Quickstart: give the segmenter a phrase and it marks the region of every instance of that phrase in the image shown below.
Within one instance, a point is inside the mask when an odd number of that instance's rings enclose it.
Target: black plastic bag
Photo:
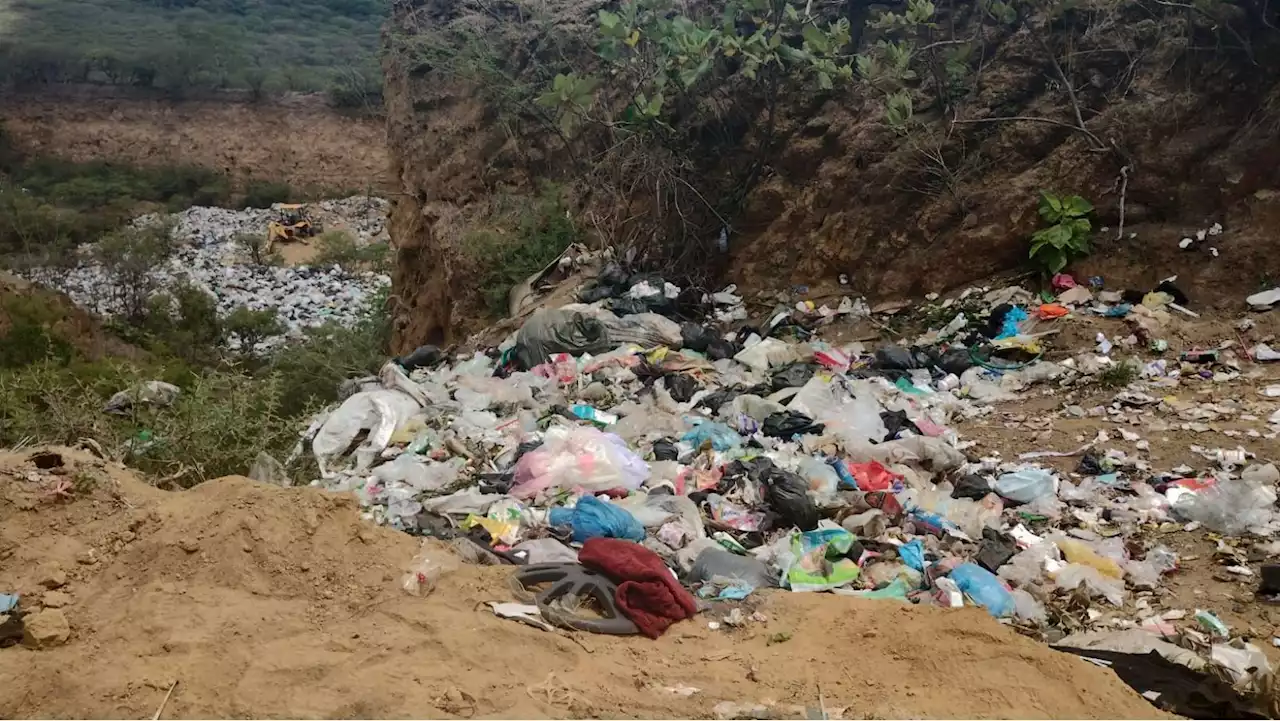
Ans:
[[[645,300],[626,297],[615,297],[608,302],[607,306],[610,311],[616,315],[621,316],[644,313],[649,312],[649,305]]]
[[[675,373],[665,376],[665,385],[672,398],[676,401],[682,403],[688,402],[701,388],[697,381],[691,375]]]
[[[812,378],[818,367],[814,364],[804,363],[793,363],[780,368],[772,377],[771,382],[772,392],[787,388],[802,387]]]
[[[716,339],[716,335],[704,327],[696,323],[685,323],[681,325],[682,347],[697,352],[706,352],[709,344]]]
[[[936,365],[945,373],[953,374],[960,376],[973,365],[968,348],[952,348],[941,355]]]
[[[797,435],[820,434],[825,430],[824,424],[815,423],[812,418],[795,411],[784,411],[772,414],[765,419],[762,429],[765,436],[778,438],[789,439]]]
[[[706,356],[713,361],[720,360],[734,357],[738,352],[736,346],[730,342],[720,338],[715,338],[707,345]]]
[[[782,519],[804,531],[814,530],[818,526],[819,517],[817,508],[808,495],[808,482],[801,476],[772,466],[765,476],[765,482],[768,488],[768,500],[771,507]]]
[[[583,303],[590,303],[614,297],[617,293],[615,289],[611,287],[603,285],[597,285],[597,286],[578,292],[578,300]]]
[[[880,370],[909,370],[917,367],[913,355],[909,350],[895,346],[878,349],[874,355],[873,367]]]
[[[983,539],[974,560],[978,565],[995,574],[999,567],[1008,562],[1018,551],[1016,543],[1012,537],[990,528],[983,528]]]
[[[601,286],[608,286],[618,290],[626,289],[627,285],[628,275],[618,262],[608,262],[601,270],[597,277],[597,283]]]
[[[1014,307],[1010,304],[1006,303],[998,306],[991,311],[986,323],[979,331],[982,336],[988,339],[995,339],[1000,333],[1003,327],[1005,317]]]
[[[409,371],[423,367],[433,367],[443,360],[444,356],[439,348],[433,345],[424,345],[417,348],[411,353],[395,360],[404,370]]]
[[[737,397],[739,393],[728,390],[722,390],[709,393],[701,398],[695,407],[704,407],[714,412],[718,411],[721,406]]]
[[[973,474],[963,476],[956,480],[951,496],[953,498],[968,498],[979,501],[993,491],[984,476]]]
[[[678,446],[674,441],[666,439],[659,439],[653,443],[652,448],[655,461],[674,461],[678,460],[679,452]]]
[[[1183,291],[1176,286],[1169,280],[1164,280],[1153,290],[1156,292],[1161,292],[1169,294],[1173,298],[1173,302],[1181,306],[1185,306],[1189,304],[1189,299]]]
[[[908,419],[906,411],[882,411],[879,415],[887,430],[887,433],[883,440],[894,440],[902,430],[906,429],[917,435],[923,435],[913,422]]]

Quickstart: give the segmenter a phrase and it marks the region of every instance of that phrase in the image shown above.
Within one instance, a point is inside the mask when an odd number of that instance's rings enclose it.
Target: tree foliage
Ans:
[[[379,28],[389,6],[386,0],[56,0],[8,0],[10,25],[0,40],[0,84],[95,83],[161,88],[173,91],[231,88],[250,89],[255,95],[289,90],[346,92],[354,71],[364,80],[366,95],[378,98],[380,90],[366,86],[380,78],[376,62]]]

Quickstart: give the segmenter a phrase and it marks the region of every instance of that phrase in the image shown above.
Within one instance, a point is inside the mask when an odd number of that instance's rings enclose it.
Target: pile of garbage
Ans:
[[[1271,679],[1265,657],[1210,612],[1161,609],[1154,591],[1179,567],[1179,555],[1151,530],[1208,527],[1222,534],[1273,535],[1280,527],[1274,508],[1280,471],[1242,451],[1204,451],[1211,468],[1156,470],[1140,454],[1109,447],[1106,432],[1072,452],[1032,451],[1011,459],[971,455],[955,424],[997,412],[995,404],[1036,386],[1059,388],[1087,382],[1119,363],[1100,349],[1055,363],[1044,360],[1044,343],[1064,316],[1099,315],[1128,325],[1120,344],[1148,347],[1186,300],[1169,282],[1150,292],[1109,295],[1057,279],[1058,294],[1042,299],[1021,288],[972,289],[939,305],[948,321],[915,340],[871,350],[856,342],[836,346],[818,339],[823,325],[870,313],[863,301],[844,298],[832,307],[780,303],[754,326],[734,288],[711,294],[682,289],[657,276],[629,274],[611,262],[574,305],[539,310],[497,348],[451,359],[432,346],[387,363],[378,377],[351,381],[345,401],[314,419],[294,454],[312,453],[321,473],[313,485],[353,492],[373,520],[452,545],[425,544],[405,587],[421,595],[457,563],[512,564],[517,600],[491,603],[494,613],[542,628],[659,635],[671,624],[703,614],[714,629],[752,623],[741,604],[767,588],[826,592],[887,602],[948,607],[975,605],[1016,628],[1082,655],[1157,652],[1202,674],[1212,669],[1244,695],[1257,696]],[[1201,414],[1202,407],[1160,400],[1145,392],[1180,381],[1214,382],[1168,363],[1161,371],[1118,391],[1110,406],[1060,411],[1115,420],[1154,412]],[[574,610],[583,597],[594,598],[602,613],[589,618]],[[1071,458],[1075,472],[1057,472],[1047,459]]]
[[[220,317],[242,306],[254,310],[274,309],[287,332],[264,341],[257,350],[268,350],[300,335],[304,330],[333,321],[347,326],[357,323],[370,300],[391,284],[388,276],[368,271],[351,272],[338,266],[272,266],[251,263],[234,239],[241,234],[265,236],[268,222],[276,217],[274,210],[249,208],[238,210],[213,207],[193,207],[174,216],[173,236],[178,247],[164,266],[152,270],[162,292],[186,282],[214,297]],[[87,248],[82,248],[78,265],[70,269],[34,269],[28,273],[28,279],[67,294],[76,304],[107,317],[120,312],[118,294],[110,292],[114,278],[93,259]],[[357,236],[357,242],[365,244],[386,239],[386,214],[389,204],[385,199],[357,196],[344,199],[319,201],[316,218],[338,219]],[[158,216],[144,216],[134,220],[135,226],[155,222]]]

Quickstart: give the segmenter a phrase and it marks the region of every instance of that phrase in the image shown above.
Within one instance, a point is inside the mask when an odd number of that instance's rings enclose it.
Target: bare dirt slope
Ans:
[[[321,96],[296,95],[254,103],[235,95],[178,101],[125,91],[75,87],[43,90],[39,94],[6,96],[0,102],[0,121],[21,151],[37,154],[48,154],[77,161],[104,160],[143,164],[192,164],[225,172],[236,179],[253,178],[285,182],[299,188],[378,191],[388,186],[390,176],[383,123],[379,119],[338,114],[329,108]]]
[[[469,566],[447,578],[430,598],[411,598],[398,589],[400,573],[419,545],[416,538],[363,523],[352,500],[309,489],[278,489],[238,477],[215,480],[183,493],[162,492],[91,456],[62,449],[66,465],[55,472],[38,471],[25,453],[0,455],[0,589],[22,592],[24,606],[39,604],[51,570],[65,571],[71,634],[67,645],[46,650],[0,649],[0,716],[146,717],[154,713],[174,679],[179,682],[163,712],[166,717],[707,717],[721,701],[773,703],[782,708],[825,705],[829,714],[862,717],[1154,717],[1159,713],[1106,670],[1017,635],[974,609],[950,612],[816,594],[769,593],[761,606],[769,621],[726,632],[708,630],[705,616],[675,627],[659,640],[583,635],[570,639],[495,618],[478,605],[489,599],[509,600],[505,568]],[[47,493],[58,478],[72,480],[72,500]],[[700,689],[688,698],[666,689],[682,686]],[[770,643],[769,636],[785,633],[791,640]]]

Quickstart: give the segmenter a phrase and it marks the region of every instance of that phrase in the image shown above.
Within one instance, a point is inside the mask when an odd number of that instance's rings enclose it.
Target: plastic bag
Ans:
[[[870,461],[866,463],[850,463],[845,464],[857,485],[857,489],[863,491],[886,491],[891,489],[896,481],[901,481],[904,477],[890,471],[877,461]]]
[[[790,561],[786,567],[786,578],[791,591],[822,591],[846,585],[859,577],[861,570],[857,564],[857,558],[850,558],[851,552],[856,552],[860,555],[861,546],[853,535],[842,529],[823,529],[794,533],[790,537]]]
[[[1271,508],[1276,500],[1276,492],[1268,487],[1249,484],[1241,480],[1219,482],[1209,487],[1194,491],[1185,491],[1176,498],[1172,508],[1179,517],[1189,521],[1199,521],[1211,530],[1230,535],[1241,535],[1253,527],[1264,526],[1272,520],[1273,514]]]
[[[552,538],[542,538],[524,541],[512,547],[511,554],[523,558],[526,564],[551,563],[576,563],[578,558],[577,551]]]
[[[795,353],[791,346],[784,342],[773,338],[766,338],[735,354],[734,359],[758,372],[763,372],[774,366],[779,366],[795,360]]]
[[[804,413],[818,422],[824,424],[826,433],[837,438],[846,445],[855,444],[878,443],[884,439],[888,431],[880,415],[882,409],[869,385],[862,383],[851,383],[853,395],[848,395],[843,388],[828,374],[816,374],[801,389],[788,405],[788,409]]]
[[[810,417],[795,411],[786,411],[773,414],[766,418],[762,427],[762,432],[769,437],[788,439],[798,435],[819,434],[823,433],[825,429],[823,424],[814,422]]]
[[[414,596],[425,596],[431,593],[442,576],[457,569],[460,564],[459,559],[451,551],[434,541],[426,541],[411,561],[407,572],[402,580],[402,587],[405,592]]]
[[[997,494],[1007,499],[1020,503],[1030,503],[1040,498],[1056,492],[1056,478],[1046,470],[1034,468],[1028,468],[1001,475],[996,481],[993,487]]]
[[[708,547],[698,554],[688,575],[691,582],[710,582],[714,580],[727,581],[736,584],[742,583],[755,588],[777,586],[776,577],[762,561],[749,556],[740,556],[718,548]]]
[[[574,311],[542,308],[533,313],[520,329],[517,335],[515,357],[521,368],[528,370],[544,363],[555,353],[566,353],[577,355],[585,353],[598,354],[609,350],[619,344],[611,341],[607,328],[599,319],[590,315]]]
[[[399,482],[405,483],[419,492],[440,490],[454,482],[457,478],[459,470],[456,465],[449,463],[440,463],[422,459],[411,453],[403,453],[392,461],[374,469],[373,476],[386,483]]]
[[[838,488],[840,480],[839,476],[833,467],[820,459],[812,457],[806,457],[800,461],[798,473],[808,481],[810,492],[820,499],[834,496]]]
[[[577,427],[570,429],[556,427],[548,430],[543,446],[524,454],[516,464],[514,482],[509,495],[519,499],[529,499],[548,489],[581,489],[589,493],[601,492],[617,488],[637,490],[650,474],[649,466],[628,447],[625,441],[615,435],[604,433],[592,427]]]
[[[705,442],[709,440],[714,450],[725,451],[742,445],[742,437],[731,428],[723,424],[705,421],[699,423],[683,435],[681,440],[689,443],[696,447],[700,447]]]
[[[551,526],[571,526],[573,530],[573,540],[580,543],[592,538],[600,537],[624,539],[638,542],[644,540],[645,534],[644,526],[626,510],[616,504],[604,502],[590,495],[583,495],[573,508],[556,507],[550,510],[548,520]]]
[[[1014,603],[1014,614],[1018,619],[1044,625],[1048,620],[1047,613],[1043,605],[1024,589],[1014,589],[1011,593]]]
[[[1106,576],[1094,567],[1076,563],[1071,563],[1061,568],[1054,576],[1054,582],[1061,589],[1070,590],[1083,586],[1091,597],[1102,597],[1115,606],[1123,606],[1125,593],[1123,580]]]
[[[1013,615],[1016,607],[1014,599],[1009,589],[1005,587],[995,575],[974,563],[964,563],[954,567],[949,576],[959,589],[975,603],[984,608],[993,616],[998,618]]]
[[[795,526],[804,531],[810,531],[817,528],[819,518],[817,508],[808,494],[808,482],[798,475],[775,467],[768,470],[763,479],[768,487],[768,500],[770,505],[786,522]]]
[[[349,447],[361,430],[369,430],[365,441],[357,448],[358,468],[367,468],[382,450],[386,448],[395,429],[421,410],[418,402],[401,391],[381,389],[361,392],[351,396],[329,415],[318,430],[311,443],[312,450],[323,474],[327,460],[343,452]]]

